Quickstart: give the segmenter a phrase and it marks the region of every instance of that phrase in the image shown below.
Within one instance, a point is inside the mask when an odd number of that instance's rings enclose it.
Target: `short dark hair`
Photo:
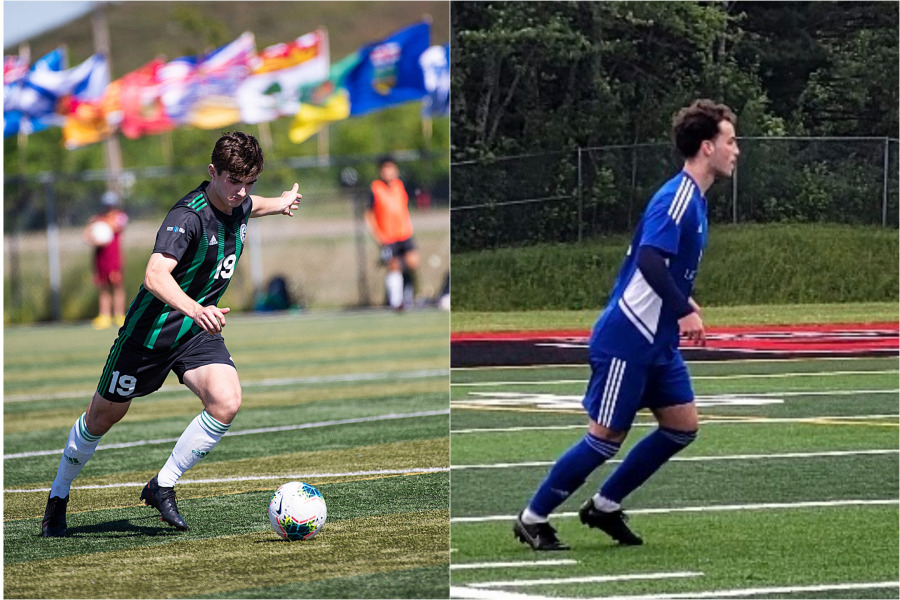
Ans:
[[[264,158],[262,150],[257,140],[254,136],[241,132],[225,132],[216,142],[211,158],[211,162],[218,174],[226,170],[232,175],[241,178],[257,177],[263,169],[264,163]]]
[[[386,154],[379,157],[378,161],[378,165],[379,169],[387,163],[391,163],[396,165],[396,162],[392,155]]]
[[[736,126],[737,118],[733,111],[727,106],[723,104],[719,104],[707,99],[698,99],[687,107],[681,109],[674,117],[672,127],[675,146],[681,155],[685,158],[692,158],[697,155],[703,141],[714,139],[719,133],[719,124],[723,121],[727,121]]]

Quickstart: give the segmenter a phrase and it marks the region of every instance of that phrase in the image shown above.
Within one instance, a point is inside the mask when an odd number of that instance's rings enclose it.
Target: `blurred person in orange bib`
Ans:
[[[413,237],[413,228],[408,207],[408,196],[404,183],[399,177],[399,170],[392,157],[383,157],[379,162],[379,178],[371,183],[370,203],[365,215],[367,225],[375,240],[381,247],[381,262],[386,266],[388,271],[385,278],[389,306],[397,311],[413,303],[414,274],[419,264],[419,258]]]
[[[99,305],[98,316],[93,319],[92,326],[96,329],[106,329],[115,324],[121,327],[125,318],[125,301],[122,252],[121,247],[121,235],[128,222],[128,216],[121,208],[118,194],[113,191],[106,191],[102,198],[103,210],[91,218],[84,231],[84,239],[95,248],[94,265],[94,280],[99,292]]]

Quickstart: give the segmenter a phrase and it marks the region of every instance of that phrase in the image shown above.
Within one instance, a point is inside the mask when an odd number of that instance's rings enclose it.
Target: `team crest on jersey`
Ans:
[[[240,239],[243,244],[244,241],[246,236],[247,226],[246,224],[242,224],[240,228]]]

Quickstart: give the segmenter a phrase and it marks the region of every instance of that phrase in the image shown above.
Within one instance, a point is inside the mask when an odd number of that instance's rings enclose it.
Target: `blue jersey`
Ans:
[[[676,314],[648,284],[636,264],[637,251],[640,246],[652,246],[662,251],[667,257],[668,269],[678,288],[686,298],[690,297],[699,265],[707,240],[707,214],[706,201],[694,180],[683,171],[663,185],[651,199],[637,228],[616,281],[610,300],[594,326],[590,342],[591,355],[598,351],[626,360],[643,364],[660,363],[670,360],[678,346],[679,334]]]

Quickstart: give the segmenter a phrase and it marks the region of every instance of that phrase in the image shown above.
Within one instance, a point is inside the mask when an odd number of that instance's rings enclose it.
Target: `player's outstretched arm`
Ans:
[[[183,314],[189,317],[206,332],[211,334],[220,333],[225,324],[225,314],[229,312],[229,308],[219,308],[215,305],[203,306],[187,295],[180,287],[171,274],[177,264],[177,260],[173,256],[158,252],[152,254],[148,263],[145,273],[144,287],[159,299]]]
[[[250,215],[251,218],[277,214],[282,214],[288,216],[293,216],[293,211],[299,209],[299,200],[302,199],[302,195],[298,193],[299,186],[296,182],[291,190],[285,191],[279,197],[269,198],[254,195],[250,195],[253,203]]]

